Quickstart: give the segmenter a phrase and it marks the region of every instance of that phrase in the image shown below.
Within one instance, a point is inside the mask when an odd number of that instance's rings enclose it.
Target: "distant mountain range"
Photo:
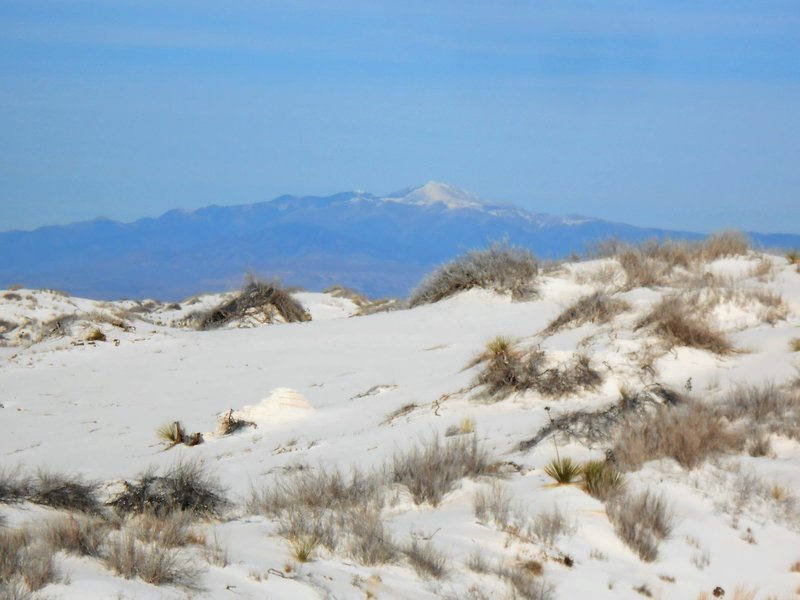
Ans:
[[[211,206],[196,210],[172,210],[159,217],[123,223],[101,218],[69,225],[0,233],[0,289],[13,284],[61,289],[77,295],[96,298],[156,298],[174,301],[203,291],[217,291],[238,287],[247,271],[314,290],[338,283],[355,288],[372,296],[405,296],[432,267],[462,252],[504,239],[512,244],[527,247],[541,257],[556,258],[583,251],[586,247],[610,236],[633,242],[655,236],[691,239],[704,237],[696,233],[643,228],[581,216],[560,217],[530,212],[512,205],[482,200],[459,188],[431,181],[425,185],[381,197],[363,192],[346,192],[324,197],[282,196],[271,201],[239,206]],[[800,247],[800,235],[748,233],[754,244],[769,248]]]

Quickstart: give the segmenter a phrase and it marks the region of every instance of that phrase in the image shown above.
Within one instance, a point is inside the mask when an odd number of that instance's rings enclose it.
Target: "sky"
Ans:
[[[537,212],[588,215],[645,226],[706,232],[731,227],[754,231],[800,233],[800,1],[662,1],[548,2],[532,0],[320,0],[0,0],[0,231],[104,217],[128,221],[178,208],[259,202],[284,194],[325,195],[360,188],[380,195],[435,179],[465,188],[483,198],[514,203]]]

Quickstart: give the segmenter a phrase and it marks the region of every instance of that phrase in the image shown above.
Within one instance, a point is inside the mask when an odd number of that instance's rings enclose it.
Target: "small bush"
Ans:
[[[746,255],[750,250],[750,240],[744,232],[729,230],[713,234],[700,244],[700,250],[702,258],[709,261],[729,256]]]
[[[157,476],[153,471],[146,471],[133,482],[123,481],[124,490],[109,503],[119,514],[135,514],[150,513],[161,516],[177,511],[186,511],[197,516],[218,516],[227,502],[223,489],[216,477],[206,473],[202,464],[198,462],[180,461],[174,465],[161,476]]]
[[[642,418],[627,419],[621,428],[611,451],[615,465],[625,470],[637,470],[647,461],[664,458],[671,458],[687,469],[693,469],[713,454],[740,450],[744,445],[744,436],[730,427],[725,419],[713,408],[696,401],[690,401],[676,407],[661,407]]]
[[[228,412],[223,414],[219,420],[218,428],[220,435],[230,435],[241,429],[249,427],[257,427],[256,423],[238,418],[233,415],[233,409],[230,409]]]
[[[98,328],[94,328],[86,337],[86,341],[100,341],[104,342],[107,338],[103,331]]]
[[[218,328],[231,322],[252,319],[259,323],[272,323],[276,314],[280,315],[285,322],[298,322],[310,320],[309,316],[301,304],[282,288],[278,282],[264,282],[251,277],[241,291],[232,298],[207,312],[197,316],[197,329],[204,330]]]
[[[484,250],[474,251],[441,266],[428,276],[423,281],[412,293],[409,302],[410,307],[436,302],[460,292],[475,288],[482,288],[501,293],[510,293],[513,299],[519,300],[533,297],[536,293],[535,279],[539,272],[538,260],[529,251],[500,244],[496,244]]]
[[[605,292],[598,291],[592,294],[584,296],[572,305],[568,307],[543,330],[546,335],[552,335],[567,326],[577,326],[588,323],[606,324],[619,314],[630,309],[630,304],[623,300],[613,298]]]
[[[511,494],[508,488],[495,480],[490,487],[477,490],[473,498],[473,507],[474,513],[477,519],[482,522],[493,521],[502,528],[508,523],[511,507]]]
[[[474,379],[473,386],[484,388],[483,396],[498,401],[513,393],[534,390],[547,397],[560,397],[583,390],[596,389],[602,382],[602,377],[591,365],[591,361],[587,355],[579,353],[570,361],[552,367],[548,367],[546,354],[537,347],[524,353],[513,340],[503,337],[496,337],[488,343],[484,352],[473,359],[466,368],[482,364],[483,368]]]
[[[789,342],[789,347],[791,352],[800,352],[800,338],[792,338]]]
[[[571,483],[579,477],[581,473],[581,465],[575,462],[569,457],[552,459],[544,468],[544,472],[558,483],[562,485]]]
[[[18,470],[14,471],[10,471],[0,466],[0,502],[7,503],[22,501],[30,494],[32,487],[32,483],[29,478],[21,475]]]
[[[436,548],[430,540],[423,543],[415,538],[411,542],[403,551],[409,562],[420,577],[426,578],[431,577],[439,580],[447,574],[448,566],[447,568],[448,559],[446,555]]]
[[[663,497],[656,497],[648,490],[638,495],[622,494],[616,496],[606,506],[606,510],[618,536],[646,562],[651,562],[657,558],[659,542],[668,537],[672,530],[675,518],[673,511],[668,507]]]
[[[137,577],[144,581],[153,585],[165,585],[170,584],[193,588],[200,572],[187,557],[183,557],[178,551],[152,544],[143,544],[137,540],[134,532],[128,531],[112,536],[103,558],[106,566],[115,573],[127,579]]]
[[[34,534],[27,529],[8,530],[0,529],[0,591],[11,597],[26,598],[29,592],[35,592],[54,580],[57,576],[52,550],[40,541],[35,538]]]
[[[772,433],[780,434],[795,439],[800,439],[800,390],[777,386],[771,383],[761,385],[739,386],[729,392],[717,406],[717,411],[728,420],[741,424],[750,444],[754,443]]]
[[[606,501],[613,496],[621,492],[625,486],[625,482],[624,475],[606,461],[595,460],[586,462],[582,465],[583,485],[585,491],[595,498],[602,501]]]
[[[550,600],[553,596],[553,589],[542,576],[541,565],[535,561],[529,561],[525,563],[518,563],[512,566],[499,566],[496,570],[496,575],[507,582],[512,591],[512,598],[521,598],[525,600]],[[537,569],[534,565],[539,565]]]
[[[72,515],[66,515],[52,521],[45,526],[44,536],[48,544],[53,548],[81,556],[100,557],[103,545],[107,539],[111,530],[111,524],[104,520],[97,518]]]
[[[650,312],[635,325],[636,330],[646,327],[651,328],[665,343],[670,349],[676,346],[684,346],[706,350],[721,355],[728,354],[734,351],[734,346],[724,334],[713,329],[702,317],[697,315],[695,309],[679,296],[674,295],[666,297],[652,308]]]
[[[100,513],[101,507],[96,495],[97,484],[86,482],[78,476],[69,476],[40,470],[33,485],[33,493],[28,499],[34,503],[55,508],[90,514]]]
[[[574,530],[573,526],[562,512],[557,507],[553,507],[551,510],[538,513],[534,518],[530,533],[541,543],[549,547],[553,545],[558,537],[565,534],[571,534]]]
[[[421,446],[417,446],[402,454],[395,454],[392,467],[392,481],[407,486],[416,504],[427,502],[434,506],[438,506],[445,494],[451,491],[462,478],[488,474],[490,461],[487,453],[479,443],[475,434],[451,439],[442,444],[438,436]]]
[[[127,530],[132,532],[139,541],[146,543],[155,543],[162,547],[171,548],[182,547],[192,542],[192,535],[190,528],[192,520],[191,513],[178,511],[160,515],[152,512],[146,512],[134,514],[127,519],[125,523]]]

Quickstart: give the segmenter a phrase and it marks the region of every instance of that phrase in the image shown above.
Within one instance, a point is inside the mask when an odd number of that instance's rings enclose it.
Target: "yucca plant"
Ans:
[[[173,422],[163,425],[156,430],[157,435],[160,440],[168,445],[169,448],[179,444],[184,443],[186,436],[183,426],[180,421],[173,421]]]
[[[303,535],[292,540],[291,542],[293,556],[299,561],[303,563],[308,562],[311,558],[312,554],[318,543],[318,541],[315,535]]]
[[[571,483],[579,477],[581,472],[581,465],[567,457],[551,460],[544,468],[545,473],[555,480],[558,484],[562,485]]]
[[[600,460],[586,461],[582,467],[583,486],[584,490],[592,496],[602,501],[605,501],[615,494],[623,490],[625,486],[625,480],[623,474],[605,461]]]

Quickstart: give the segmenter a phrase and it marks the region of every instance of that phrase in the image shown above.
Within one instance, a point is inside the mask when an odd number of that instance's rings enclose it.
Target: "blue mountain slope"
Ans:
[[[64,289],[74,294],[98,298],[143,297],[178,299],[203,291],[227,290],[240,284],[246,271],[281,278],[285,283],[320,289],[337,282],[376,296],[387,295],[404,296],[434,266],[461,252],[503,239],[529,248],[542,257],[556,258],[583,251],[587,246],[612,236],[631,241],[657,236],[692,239],[702,237],[698,234],[641,228],[589,218],[563,218],[527,212],[514,206],[482,201],[457,188],[434,182],[382,198],[359,192],[347,192],[325,197],[283,196],[269,202],[235,206],[211,206],[193,211],[174,210],[157,217],[126,224],[101,219],[64,226],[45,227],[29,232],[13,231],[0,234],[0,288],[13,284]],[[800,235],[787,234],[764,235],[751,234],[754,243],[768,247],[800,247]]]

